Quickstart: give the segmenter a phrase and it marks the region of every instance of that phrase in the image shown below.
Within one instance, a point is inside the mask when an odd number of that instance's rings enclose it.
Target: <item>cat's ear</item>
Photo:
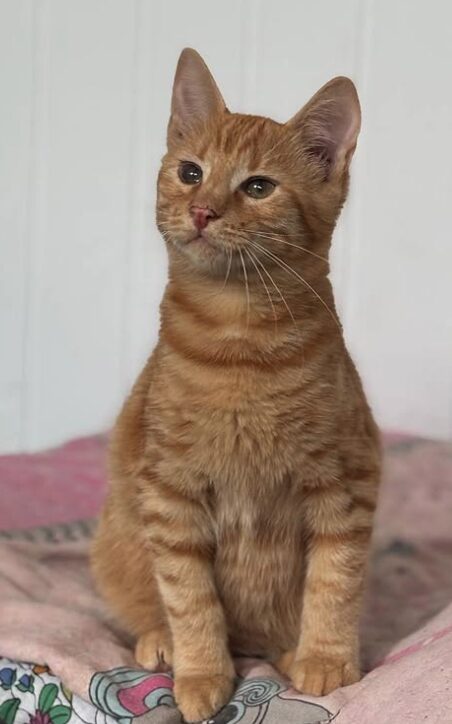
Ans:
[[[180,55],[177,67],[173,86],[171,106],[171,116],[168,131],[168,140],[176,136],[180,138],[193,125],[206,120],[213,115],[227,110],[224,101],[212,75],[204,61],[196,51],[190,48],[185,48]]]
[[[333,79],[321,88],[301,110],[287,124],[295,129],[297,140],[301,145],[303,155],[313,166],[321,179],[327,180],[333,176],[341,175],[348,167],[355,149],[361,123],[361,113],[357,91],[352,81],[345,77],[338,77]]]

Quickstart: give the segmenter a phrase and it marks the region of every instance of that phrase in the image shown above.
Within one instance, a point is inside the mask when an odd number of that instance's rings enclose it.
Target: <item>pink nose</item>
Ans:
[[[196,228],[200,231],[205,228],[211,219],[217,218],[216,212],[212,209],[208,207],[200,206],[193,206],[190,208],[190,212],[195,224]]]

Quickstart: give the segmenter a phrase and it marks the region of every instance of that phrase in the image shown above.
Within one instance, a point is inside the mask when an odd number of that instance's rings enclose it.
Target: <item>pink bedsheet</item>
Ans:
[[[364,657],[366,667],[372,667],[394,641],[409,633],[439,611],[452,600],[452,443],[443,443],[397,434],[386,434],[384,438],[385,454],[384,474],[374,535],[374,549],[378,558],[378,576],[370,576],[368,588],[367,618],[379,617],[378,632],[368,625]],[[106,434],[72,441],[56,449],[36,454],[0,456],[0,530],[16,530],[37,526],[47,526],[92,518],[99,512],[105,492],[106,478],[105,470]],[[410,595],[410,604],[407,608],[392,607],[401,587]],[[63,536],[74,538],[73,528],[67,526]],[[48,530],[47,540],[54,540],[54,530]]]
[[[17,529],[56,523],[63,523],[95,516],[100,509],[104,494],[106,477],[104,464],[106,436],[101,435],[74,440],[56,449],[38,453],[0,456],[0,529]]]
[[[452,724],[452,704],[449,690],[452,668],[452,444],[389,435],[385,440],[385,470],[376,525],[362,626],[363,662],[367,675],[357,684],[317,700],[296,694],[263,662],[243,662],[240,672],[246,676],[228,706],[212,722],[264,722],[271,724],[294,724],[335,721],[339,724],[418,724],[422,722]],[[136,670],[130,653],[105,623],[100,602],[93,594],[87,567],[87,543],[82,525],[70,525],[31,533],[29,541],[17,537],[0,543],[0,721],[5,710],[12,724],[25,722],[78,724],[83,721],[97,724],[118,721],[124,724],[181,724],[173,703],[171,678]],[[76,520],[98,512],[104,488],[103,464],[105,437],[77,441],[51,452],[30,456],[9,456],[0,460],[1,528],[20,528],[29,525]],[[22,663],[29,661],[49,664],[53,673],[42,673],[43,667]],[[13,721],[12,712],[18,700],[17,719]]]

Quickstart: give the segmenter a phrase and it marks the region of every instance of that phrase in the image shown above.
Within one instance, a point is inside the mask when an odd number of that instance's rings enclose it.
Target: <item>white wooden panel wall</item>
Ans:
[[[231,108],[286,119],[324,82],[336,74],[350,74],[358,84],[364,109],[363,135],[354,165],[352,193],[334,242],[334,279],[349,344],[359,364],[381,425],[442,437],[452,435],[452,245],[451,241],[452,143],[451,126],[452,10],[448,0],[425,3],[421,0],[324,0],[244,1],[178,0],[0,0],[0,354],[0,449],[33,450],[107,427],[155,339],[158,327],[158,304],[165,281],[166,261],[163,246],[154,227],[155,179],[164,143],[172,77],[179,50],[187,44],[198,48],[211,66]]]

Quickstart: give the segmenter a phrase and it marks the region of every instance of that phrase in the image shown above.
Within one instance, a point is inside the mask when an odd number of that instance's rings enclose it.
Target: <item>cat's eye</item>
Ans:
[[[242,188],[245,193],[255,199],[262,199],[267,197],[274,191],[276,184],[269,179],[258,177],[250,178],[242,184]]]
[[[178,173],[180,180],[185,184],[192,185],[199,184],[202,179],[202,170],[197,164],[190,162],[186,161],[182,161],[179,166]]]

